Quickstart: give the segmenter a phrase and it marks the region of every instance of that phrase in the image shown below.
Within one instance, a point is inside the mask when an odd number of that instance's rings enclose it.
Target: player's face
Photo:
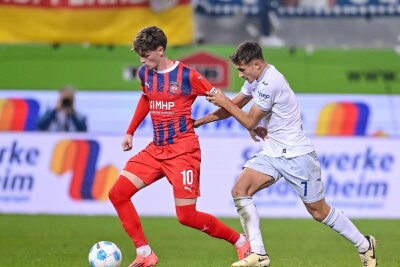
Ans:
[[[257,79],[259,78],[260,74],[259,62],[254,60],[247,64],[241,64],[235,65],[236,68],[239,72],[239,77],[241,77],[251,83]]]
[[[148,68],[153,69],[157,69],[160,63],[164,50],[162,47],[160,47],[155,50],[146,52],[141,55],[140,54],[140,59],[141,63],[146,65]]]

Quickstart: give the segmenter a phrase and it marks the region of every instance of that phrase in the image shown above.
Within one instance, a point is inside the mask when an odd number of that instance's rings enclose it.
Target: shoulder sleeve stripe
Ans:
[[[147,92],[152,92],[153,88],[153,71],[146,68],[146,76],[147,76],[145,81],[146,85]]]
[[[145,81],[145,73],[146,67],[143,65],[142,65],[139,70],[138,73],[139,78],[141,82],[141,85],[144,86],[145,84],[144,85]]]
[[[192,90],[190,82],[190,69],[186,67],[183,67],[182,76],[182,95],[185,96],[190,95]]]

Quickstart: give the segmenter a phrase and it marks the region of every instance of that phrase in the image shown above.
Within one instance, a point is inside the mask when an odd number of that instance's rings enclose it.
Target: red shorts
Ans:
[[[128,172],[132,173],[142,180],[147,185],[149,185],[165,176],[173,187],[174,198],[195,198],[200,196],[200,185],[199,180],[200,174],[201,152],[198,138],[186,140],[175,144],[161,146],[157,146],[151,143],[144,149],[136,155],[129,159],[124,168]]]

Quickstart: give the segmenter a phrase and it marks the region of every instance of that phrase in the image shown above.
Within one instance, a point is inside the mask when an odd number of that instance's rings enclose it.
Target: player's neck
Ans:
[[[264,64],[263,64],[260,70],[261,71],[259,77],[257,79],[258,82],[263,76],[269,65],[270,64],[266,63]]]
[[[173,61],[166,57],[163,57],[160,61],[157,67],[157,71],[162,71],[172,67],[174,65],[174,61]]]

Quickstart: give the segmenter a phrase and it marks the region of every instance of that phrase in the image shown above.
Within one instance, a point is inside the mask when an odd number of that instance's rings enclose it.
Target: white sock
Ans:
[[[252,197],[248,196],[246,197],[242,197],[234,198],[234,202],[238,212],[240,219],[241,223],[247,238],[250,242],[252,252],[254,252],[258,254],[265,255],[266,253],[263,242],[259,224],[259,216],[255,205]]]
[[[234,245],[237,249],[238,248],[242,246],[246,243],[246,237],[242,234],[241,233],[239,238]]]
[[[139,256],[146,257],[150,255],[152,251],[149,245],[145,245],[143,246],[142,246],[136,249],[137,255]]]
[[[353,245],[358,249],[359,253],[363,253],[368,250],[370,245],[368,240],[360,232],[352,222],[340,211],[332,207],[328,215],[322,222],[324,224],[328,226],[340,234],[348,240],[353,243]]]

